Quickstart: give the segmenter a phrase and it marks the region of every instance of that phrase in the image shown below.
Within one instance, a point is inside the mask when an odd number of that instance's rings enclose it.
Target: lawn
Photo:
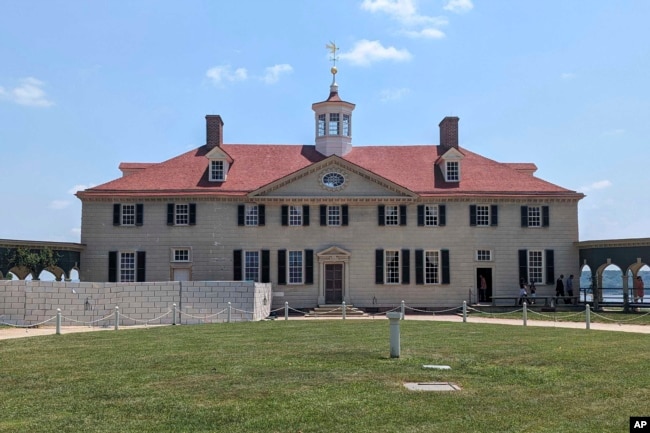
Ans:
[[[0,432],[446,432],[590,432],[629,432],[629,416],[650,416],[650,343],[647,335],[612,332],[464,323],[409,321],[401,322],[401,358],[390,359],[388,320],[279,321],[183,326],[46,336],[0,341]],[[403,387],[403,382],[450,381],[463,389],[456,392],[412,392]],[[423,364],[451,365],[451,370],[422,369]]]

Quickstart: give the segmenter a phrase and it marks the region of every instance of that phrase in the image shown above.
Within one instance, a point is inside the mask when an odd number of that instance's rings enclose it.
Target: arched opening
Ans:
[[[580,302],[593,302],[593,275],[590,267],[586,264],[582,267],[579,279],[579,284]]]
[[[44,281],[54,281],[56,280],[56,276],[51,272],[48,270],[43,269],[39,275],[39,280]]]
[[[609,264],[602,272],[602,302],[623,302],[623,270],[618,266],[614,264]]]
[[[72,282],[80,282],[79,273],[79,271],[75,268],[74,268],[70,270],[69,275],[69,280]]]

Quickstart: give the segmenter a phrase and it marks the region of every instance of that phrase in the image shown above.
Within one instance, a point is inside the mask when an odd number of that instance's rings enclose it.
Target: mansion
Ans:
[[[438,145],[352,146],[354,104],[341,99],[334,78],[327,99],[313,104],[314,125],[315,144],[305,145],[230,144],[223,142],[223,119],[217,115],[206,115],[206,144],[160,163],[120,163],[122,177],[76,193],[82,202],[81,261],[80,280],[101,282],[249,280],[272,283],[272,308],[288,303],[295,308],[311,308],[320,305],[345,303],[360,308],[392,308],[404,300],[408,305],[426,308],[457,306],[464,300],[474,300],[481,276],[486,280],[487,296],[517,295],[520,279],[536,282],[539,295],[554,294],[554,281],[560,274],[579,273],[578,228],[578,202],[585,196],[535,177],[536,166],[531,163],[500,163],[473,152],[459,145],[459,117],[445,117],[440,123],[440,136]]]

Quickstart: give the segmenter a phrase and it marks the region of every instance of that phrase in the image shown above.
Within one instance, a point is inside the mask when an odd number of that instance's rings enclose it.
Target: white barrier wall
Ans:
[[[175,303],[177,312],[175,324],[188,324],[222,322],[227,321],[229,313],[231,321],[253,321],[262,320],[270,314],[272,293],[271,284],[237,281],[205,281],[126,283],[104,283],[0,280],[0,322],[15,325],[55,325],[54,318],[59,308],[63,317],[63,326],[87,325],[102,326],[113,326],[115,322],[115,306],[119,307],[120,325],[173,324],[172,310]]]

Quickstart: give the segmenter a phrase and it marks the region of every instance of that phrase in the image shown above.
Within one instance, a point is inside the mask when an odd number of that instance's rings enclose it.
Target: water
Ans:
[[[602,302],[608,302],[623,303],[623,285],[622,272],[619,270],[604,270],[602,278]],[[593,300],[593,296],[591,288],[592,284],[592,273],[589,269],[583,271],[580,277],[580,300],[589,302]],[[644,300],[646,303],[650,302],[650,270],[643,269],[637,274],[642,277],[647,296]],[[631,303],[633,300],[633,280],[631,274],[628,274],[628,298]]]

